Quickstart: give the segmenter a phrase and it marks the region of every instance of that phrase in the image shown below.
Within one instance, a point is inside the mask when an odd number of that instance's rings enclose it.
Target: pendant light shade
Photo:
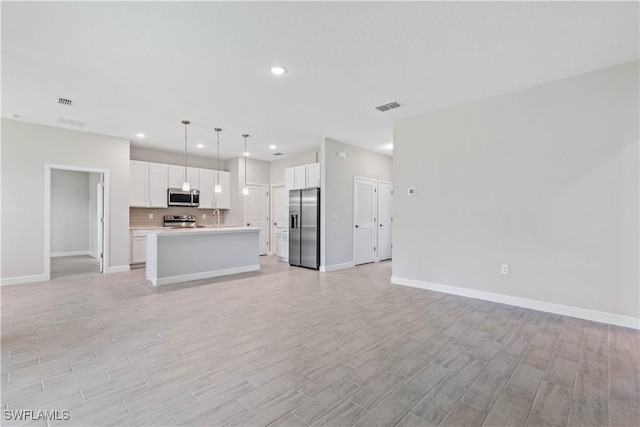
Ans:
[[[217,164],[216,181],[214,189],[215,194],[216,193],[220,193],[222,192],[222,188],[220,182],[220,153],[219,155],[220,147],[220,141],[219,134],[222,129],[220,128],[215,128],[215,130],[217,134]]]
[[[242,194],[244,195],[248,195],[249,194],[249,190],[247,184],[247,157],[245,154],[244,159],[244,185],[242,190]],[[244,152],[247,153],[247,138],[250,136],[247,134],[243,134],[244,142]]]
[[[191,122],[187,120],[183,120],[182,122],[185,126],[185,160],[184,179],[182,185],[182,190],[185,191],[190,191],[191,189],[190,183],[187,179],[187,165],[188,167],[187,158],[187,145],[188,147],[187,140],[188,136],[187,135],[187,130],[188,126]]]

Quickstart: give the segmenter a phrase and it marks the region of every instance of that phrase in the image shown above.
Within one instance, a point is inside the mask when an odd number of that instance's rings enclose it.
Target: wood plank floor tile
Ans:
[[[329,273],[293,268],[268,256],[260,258],[261,271],[153,288],[145,279],[143,269],[105,275],[73,269],[68,260],[53,259],[53,270],[60,260],[66,264],[47,282],[0,288],[2,347],[0,351],[0,380],[3,410],[69,408],[74,425],[234,425],[345,426],[357,425],[412,426],[443,424],[472,425],[583,425],[640,426],[640,331],[464,297],[390,284],[391,262],[381,262]],[[65,425],[52,420],[51,426]]]

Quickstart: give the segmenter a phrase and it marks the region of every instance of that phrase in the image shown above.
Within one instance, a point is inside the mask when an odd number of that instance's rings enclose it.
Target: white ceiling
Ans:
[[[64,127],[57,122],[59,117],[86,122],[85,131],[130,138],[135,146],[180,151],[184,143],[182,119],[192,120],[189,136],[190,153],[215,156],[215,127],[221,127],[222,157],[234,157],[242,154],[242,133],[250,133],[249,150],[256,159],[273,160],[268,144],[276,144],[279,152],[290,153],[319,145],[324,136],[385,153],[392,141],[393,121],[638,59],[638,3],[582,2],[481,3],[477,2],[349,2],[222,2],[116,2],[2,2],[2,115],[19,114],[26,121]],[[405,106],[382,114],[373,107],[396,100]],[[281,63],[290,71],[280,78],[270,74],[269,66]],[[58,96],[78,101],[72,108],[57,105]],[[142,141],[134,136],[138,131],[149,135]],[[194,147],[200,141],[207,145],[202,151]]]

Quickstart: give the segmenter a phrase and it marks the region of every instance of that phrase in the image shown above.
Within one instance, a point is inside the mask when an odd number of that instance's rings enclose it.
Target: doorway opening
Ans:
[[[104,272],[105,268],[107,240],[106,235],[106,202],[107,198],[106,183],[107,171],[93,169],[54,165],[46,165],[45,186],[45,273],[49,279],[71,276]]]

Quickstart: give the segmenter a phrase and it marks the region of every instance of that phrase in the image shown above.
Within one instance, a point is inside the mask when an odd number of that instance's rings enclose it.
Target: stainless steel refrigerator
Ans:
[[[305,189],[289,191],[289,265],[309,268],[318,270],[320,265],[320,189],[315,187]]]

